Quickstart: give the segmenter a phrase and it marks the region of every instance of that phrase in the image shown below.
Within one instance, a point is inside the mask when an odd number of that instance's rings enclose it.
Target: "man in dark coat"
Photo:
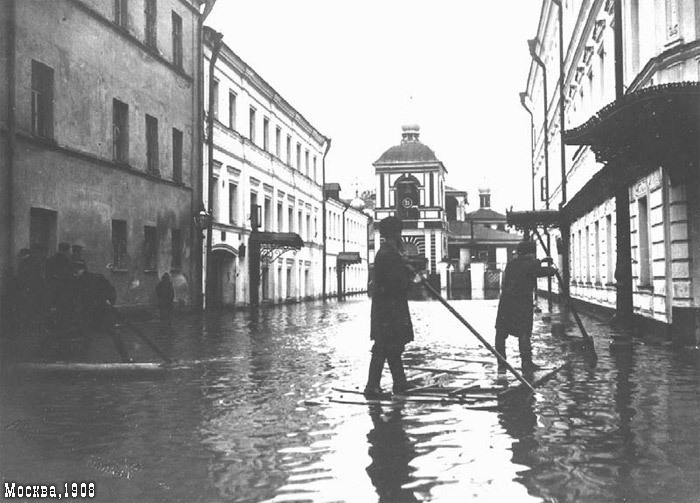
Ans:
[[[123,362],[133,362],[129,356],[120,335],[114,330],[115,318],[114,305],[116,301],[116,291],[113,285],[101,274],[88,272],[85,262],[81,260],[75,260],[73,264],[76,271],[75,285],[78,301],[78,309],[79,323],[82,329],[85,344],[82,356],[86,356],[90,341],[95,332],[106,332],[113,341],[118,352]]]
[[[551,264],[552,259],[548,257],[537,261],[535,243],[531,241],[523,241],[518,244],[517,251],[517,257],[509,262],[506,266],[496,322],[496,328],[495,349],[505,358],[506,354],[506,339],[509,334],[518,337],[522,368],[529,371],[537,368],[532,362],[532,352],[531,339],[533,324],[533,293],[536,286],[537,278],[555,275],[555,269],[550,266],[542,266],[541,262],[547,262]],[[505,370],[505,366],[499,362],[499,370]]]
[[[414,336],[407,298],[413,274],[400,253],[402,249],[401,235],[402,225],[397,217],[387,217],[379,223],[380,235],[384,240],[375,257],[371,317],[371,332],[370,337],[374,342],[370,364],[368,380],[365,390],[365,396],[374,397],[381,395],[380,381],[385,361],[388,361],[393,380],[393,392],[398,393],[405,391],[408,387],[401,356],[406,344],[413,340]]]
[[[166,321],[171,320],[174,298],[174,289],[168,273],[164,273],[161,280],[157,285],[155,292],[159,311],[160,319]]]
[[[72,306],[72,302],[71,289],[74,277],[73,263],[70,256],[70,245],[64,241],[58,244],[58,253],[46,260],[46,279],[49,291],[49,305],[54,323],[56,329],[60,331],[66,330],[71,312]]]

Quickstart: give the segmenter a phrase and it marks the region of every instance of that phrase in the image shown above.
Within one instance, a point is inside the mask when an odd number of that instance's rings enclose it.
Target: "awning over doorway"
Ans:
[[[681,82],[648,87],[626,95],[602,109],[581,126],[564,132],[565,142],[570,145],[589,145],[600,163],[613,165],[612,170],[625,169],[624,178],[636,177],[635,169],[629,167],[637,167],[641,170],[662,166],[667,169],[674,183],[684,181],[689,175],[697,173],[700,162],[700,82]]]
[[[337,263],[340,264],[347,265],[356,264],[361,262],[361,258],[359,252],[340,252],[337,257]]]
[[[250,236],[249,243],[256,243],[262,245],[270,245],[266,248],[286,248],[299,250],[304,246],[304,242],[298,234],[294,233],[266,232],[253,232]]]
[[[507,224],[522,230],[531,229],[538,227],[549,228],[555,228],[560,226],[560,213],[556,210],[543,210],[521,211],[510,211],[506,210],[506,216]]]

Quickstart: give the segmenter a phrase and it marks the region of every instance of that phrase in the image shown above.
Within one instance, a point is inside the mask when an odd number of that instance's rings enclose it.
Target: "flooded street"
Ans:
[[[512,400],[493,411],[470,410],[461,405],[400,402],[386,407],[335,403],[309,405],[304,401],[330,395],[333,387],[364,387],[369,359],[369,299],[361,298],[339,304],[318,302],[177,319],[169,331],[155,322],[139,325],[180,365],[163,375],[121,379],[87,376],[53,379],[2,378],[0,462],[3,482],[57,484],[94,481],[97,502],[240,502],[287,501],[410,502],[415,501],[678,502],[700,502],[700,369],[696,352],[659,345],[638,344],[611,352],[608,344],[614,331],[606,324],[584,316],[583,322],[594,337],[599,358],[594,368],[584,361],[574,320],[566,321],[567,336],[552,337],[549,324],[537,314],[533,343],[536,361],[549,366],[568,362],[554,377],[542,384],[536,397]],[[411,302],[416,338],[404,355],[407,366],[459,368],[453,357],[493,359],[485,348],[437,302]],[[453,306],[491,342],[497,300],[453,301]],[[106,342],[91,349],[93,361],[116,361],[114,349]],[[127,338],[137,361],[155,361],[146,348]],[[508,338],[508,358],[517,365],[517,340]],[[486,365],[482,377],[497,382],[495,368]],[[392,380],[386,368],[382,384],[388,388]]]

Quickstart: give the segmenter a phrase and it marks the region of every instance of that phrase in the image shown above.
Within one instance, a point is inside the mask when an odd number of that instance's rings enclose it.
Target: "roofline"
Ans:
[[[247,63],[239,56],[225,43],[223,43],[219,57],[220,60],[225,60],[227,64],[240,74],[240,76],[265,97],[280,108],[291,119],[298,124],[301,129],[314,138],[320,144],[325,144],[329,139],[319,131],[299,112],[288,102],[266,81]],[[208,26],[203,26],[203,45],[211,51],[212,47],[210,39],[215,30]],[[208,59],[207,54],[202,55]]]

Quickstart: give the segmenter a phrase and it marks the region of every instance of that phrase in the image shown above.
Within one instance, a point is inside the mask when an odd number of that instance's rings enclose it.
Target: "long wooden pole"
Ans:
[[[524,385],[533,393],[535,393],[534,387],[518,372],[512,367],[504,357],[481,336],[472,325],[457,312],[426,280],[424,277],[420,280],[424,286],[464,325],[473,333],[488,350],[496,356],[497,360],[501,363]]]
[[[555,268],[555,274],[557,278],[562,295],[566,302],[574,317],[580,331],[587,344],[595,356],[595,349],[593,341],[587,332],[582,322],[578,313],[573,304],[569,295],[568,288],[565,284],[558,270]],[[548,256],[551,256],[549,248],[545,244],[538,230],[535,227],[534,232],[538,239],[538,240]]]

